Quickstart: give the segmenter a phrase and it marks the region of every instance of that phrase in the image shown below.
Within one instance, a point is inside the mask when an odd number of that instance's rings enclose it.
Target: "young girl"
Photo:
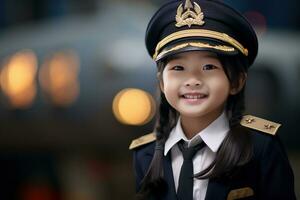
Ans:
[[[241,199],[295,199],[293,173],[282,144],[276,134],[279,124],[249,115],[243,117],[244,105],[244,88],[247,76],[247,71],[257,55],[258,44],[254,30],[245,18],[232,8],[217,0],[208,0],[180,1],[169,1],[157,11],[149,22],[146,35],[146,44],[148,52],[157,63],[159,84],[161,92],[158,118],[154,133],[149,134],[133,141],[129,149],[134,149],[134,162],[138,199],[196,200]]]

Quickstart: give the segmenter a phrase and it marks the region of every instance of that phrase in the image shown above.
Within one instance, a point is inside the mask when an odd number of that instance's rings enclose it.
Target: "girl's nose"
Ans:
[[[197,78],[189,78],[187,81],[186,79],[185,86],[188,87],[201,86],[202,85],[202,81]]]

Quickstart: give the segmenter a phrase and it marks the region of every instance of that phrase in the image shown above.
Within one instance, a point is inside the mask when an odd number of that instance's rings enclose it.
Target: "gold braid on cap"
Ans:
[[[202,37],[211,38],[223,41],[231,45],[237,49],[243,54],[248,57],[248,50],[241,44],[236,40],[228,35],[227,34],[215,31],[203,29],[186,29],[188,30],[184,30],[176,32],[175,32],[162,39],[157,45],[155,49],[155,52],[153,56],[154,61],[157,57],[160,50],[167,44],[175,40],[183,38],[192,37]]]
[[[223,45],[212,45],[207,43],[197,42],[188,42],[186,43],[180,44],[173,47],[167,50],[164,50],[158,54],[157,58],[159,58],[168,53],[174,51],[184,48],[188,46],[194,47],[205,48],[209,48],[219,50],[226,52],[234,52],[235,50],[234,48],[229,46]]]

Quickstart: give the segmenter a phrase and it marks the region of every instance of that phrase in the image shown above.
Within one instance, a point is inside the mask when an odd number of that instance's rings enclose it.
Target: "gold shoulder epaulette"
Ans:
[[[156,140],[156,137],[155,133],[152,133],[145,135],[138,138],[132,141],[129,147],[130,151],[131,150],[138,147],[143,145],[146,144],[147,144]]]
[[[250,115],[245,115],[241,121],[240,123],[241,125],[255,130],[259,130],[259,131],[267,133],[273,135],[275,135],[277,131],[281,125],[281,124],[270,121],[257,117]]]

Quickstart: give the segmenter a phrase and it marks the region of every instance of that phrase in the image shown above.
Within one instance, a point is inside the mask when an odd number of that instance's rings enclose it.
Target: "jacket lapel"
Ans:
[[[166,180],[168,187],[168,189],[165,200],[176,200],[177,198],[175,188],[174,180],[173,176],[173,172],[171,162],[170,153],[168,153],[167,156],[164,156],[164,174],[165,182]]]

